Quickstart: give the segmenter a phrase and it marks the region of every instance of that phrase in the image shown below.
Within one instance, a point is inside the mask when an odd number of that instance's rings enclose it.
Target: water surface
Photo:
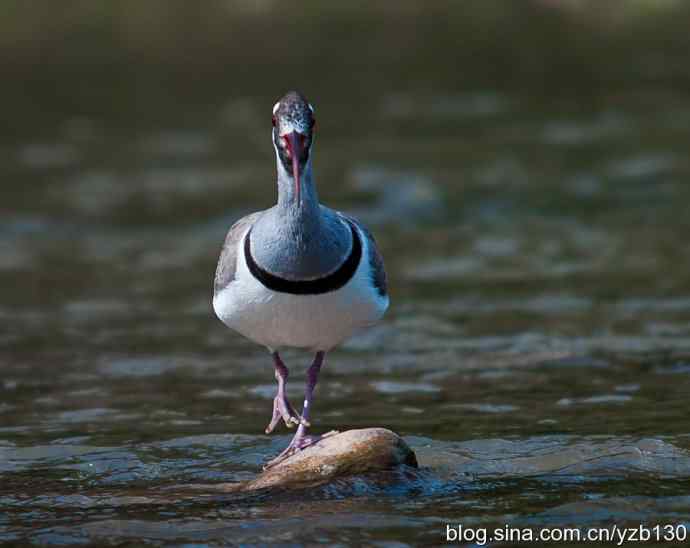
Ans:
[[[242,93],[183,116],[143,123],[76,116],[69,109],[25,138],[5,135],[0,149],[2,188],[0,233],[0,543],[192,546],[265,543],[400,546],[442,543],[446,524],[537,527],[690,524],[690,313],[689,180],[690,99],[655,84],[601,93],[585,107],[577,94],[549,100],[496,86],[471,91],[414,89],[379,82],[367,98],[367,127],[353,126],[351,97],[325,93],[311,98],[320,114],[315,169],[322,201],[359,217],[375,232],[389,271],[392,305],[386,321],[329,355],[316,393],[315,431],[380,426],[398,431],[416,451],[422,468],[343,479],[305,490],[220,494],[213,485],[250,479],[290,440],[285,430],[265,437],[275,387],[268,353],[230,332],[213,316],[210,302],[213,271],[226,229],[241,214],[270,206],[275,198],[273,158],[267,124],[273,98]],[[290,396],[298,402],[310,356],[287,351]]]

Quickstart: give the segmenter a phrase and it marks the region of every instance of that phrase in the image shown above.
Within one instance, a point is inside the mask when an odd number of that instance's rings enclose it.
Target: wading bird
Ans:
[[[314,390],[326,353],[350,337],[358,329],[369,326],[381,319],[389,304],[383,260],[369,231],[354,219],[319,203],[312,171],[312,156],[315,124],[314,109],[301,94],[291,91],[273,106],[272,139],[277,161],[277,204],[266,210],[249,214],[235,223],[226,236],[215,274],[213,306],[216,314],[224,324],[251,340],[266,347],[272,355],[278,386],[271,419],[265,433],[271,433],[281,420],[289,427],[298,427],[288,447],[266,466],[272,466],[320,439],[307,435]],[[297,413],[286,397],[287,368],[278,353],[285,347],[303,348],[316,353],[308,370],[302,414]]]

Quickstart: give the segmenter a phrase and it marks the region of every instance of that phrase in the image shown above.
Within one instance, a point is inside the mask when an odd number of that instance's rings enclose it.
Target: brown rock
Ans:
[[[341,476],[359,474],[372,471],[389,469],[402,464],[417,467],[416,455],[396,433],[383,428],[368,428],[335,433],[323,438],[317,443],[299,452],[265,471],[256,478],[243,486],[242,491],[277,486],[298,486],[306,484],[321,483]]]
[[[263,472],[252,481],[241,483],[215,485],[211,490],[228,492],[235,491],[246,491],[271,487],[288,487],[297,488],[326,482],[342,476],[353,475],[380,470],[387,470],[403,464],[414,467],[418,466],[416,456],[402,438],[390,430],[382,428],[368,428],[328,434],[315,444],[291,456],[285,460]],[[209,490],[209,486],[193,485],[186,488]]]

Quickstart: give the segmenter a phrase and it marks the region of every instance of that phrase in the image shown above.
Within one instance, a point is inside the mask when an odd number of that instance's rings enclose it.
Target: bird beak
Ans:
[[[294,131],[283,136],[286,141],[288,149],[290,153],[292,164],[293,177],[295,186],[295,194],[298,204],[301,203],[301,188],[299,164],[303,151],[303,143],[304,137],[296,131]]]

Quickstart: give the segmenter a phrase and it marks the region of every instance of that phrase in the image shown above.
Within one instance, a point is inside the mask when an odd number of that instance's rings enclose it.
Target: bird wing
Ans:
[[[364,226],[360,222],[353,218],[344,214],[340,213],[342,217],[355,224],[366,237],[369,263],[371,269],[372,283],[382,297],[387,296],[387,278],[383,258],[379,251],[375,240],[372,233]]]
[[[240,251],[240,242],[247,229],[258,219],[262,212],[255,212],[244,217],[235,222],[229,230],[225,239],[217,266],[214,282],[214,292],[217,293],[228,286],[231,282],[235,280],[237,257]]]

